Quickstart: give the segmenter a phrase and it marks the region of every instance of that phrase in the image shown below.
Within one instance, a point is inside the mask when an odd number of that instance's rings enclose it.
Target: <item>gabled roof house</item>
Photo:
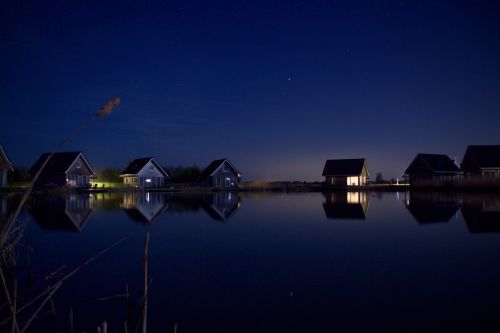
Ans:
[[[461,164],[461,168],[465,176],[478,176],[486,178],[500,178],[500,145],[472,145],[467,148]]]
[[[3,148],[0,143],[0,188],[7,187],[7,175],[8,171],[13,171],[13,169],[12,165],[7,156]]]
[[[324,167],[322,175],[325,177],[325,185],[328,186],[340,187],[355,186],[365,186],[369,175],[365,158],[359,158],[357,159],[335,159],[327,160]]]
[[[150,188],[159,188],[165,186],[169,178],[169,176],[157,161],[152,157],[146,157],[144,158],[139,158],[132,161],[125,169],[120,176],[123,180],[124,185],[129,187]]]
[[[34,177],[41,168],[41,173],[35,184],[36,187],[61,187],[78,188],[89,187],[92,178],[95,178],[96,174],[92,166],[82,152],[59,152],[55,153],[46,153],[42,154],[29,171]],[[43,168],[44,163],[48,158],[48,161]]]
[[[202,184],[205,186],[220,188],[237,187],[239,182],[241,178],[241,174],[231,162],[227,159],[221,159],[212,161],[202,172],[201,175]]]
[[[415,157],[406,170],[404,174],[409,180],[410,185],[437,185],[455,181],[459,179],[461,175],[461,171],[454,161],[446,155],[442,154],[426,154],[420,153]]]

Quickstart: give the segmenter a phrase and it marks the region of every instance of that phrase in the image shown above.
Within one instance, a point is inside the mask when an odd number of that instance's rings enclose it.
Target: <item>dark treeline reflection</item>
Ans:
[[[359,192],[338,191],[334,192],[328,192],[322,193],[326,200],[323,204],[324,211],[328,219],[366,219],[369,205],[369,200],[366,192]]]
[[[130,193],[109,193],[87,194],[83,193],[64,195],[53,194],[49,195],[37,195],[32,197],[28,206],[28,211],[35,221],[44,229],[67,231],[82,231],[91,216],[93,211],[97,208],[107,211],[123,210],[131,220],[138,223],[151,224],[155,222],[157,218],[165,214],[176,214],[204,212],[214,220],[223,222],[228,220],[240,206],[240,198],[238,194],[233,192],[226,192],[208,193],[193,195],[184,195],[156,192],[134,192]],[[0,207],[6,217],[7,213],[6,199],[2,198]]]

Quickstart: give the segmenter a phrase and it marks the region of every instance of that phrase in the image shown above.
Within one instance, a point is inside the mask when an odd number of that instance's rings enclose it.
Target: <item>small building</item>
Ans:
[[[461,164],[461,168],[465,177],[469,177],[496,178],[500,178],[500,145],[472,145],[467,148]]]
[[[123,184],[128,187],[149,188],[159,188],[164,187],[170,177],[153,157],[134,159],[119,176],[123,178]]]
[[[201,174],[202,185],[205,186],[220,188],[226,188],[237,187],[239,182],[241,178],[241,174],[228,159],[219,159],[211,162],[209,166],[204,169]]]
[[[328,186],[338,187],[357,186],[365,186],[369,175],[365,159],[362,158],[358,159],[334,159],[326,161],[322,175],[325,177],[325,185]]]
[[[7,187],[8,184],[7,179],[7,175],[8,171],[13,171],[13,167],[1,145],[0,143],[0,188]]]
[[[41,171],[40,175],[35,183],[35,187],[57,187],[80,188],[90,187],[91,179],[96,177],[95,171],[82,152],[58,152],[56,153],[46,153],[42,154],[30,170],[31,175],[35,176],[42,167],[48,158],[48,161]]]
[[[404,175],[408,180],[411,185],[419,185],[428,186],[442,185],[460,180],[461,176],[461,171],[454,161],[446,155],[442,154],[425,154],[419,153],[413,160],[406,170]]]

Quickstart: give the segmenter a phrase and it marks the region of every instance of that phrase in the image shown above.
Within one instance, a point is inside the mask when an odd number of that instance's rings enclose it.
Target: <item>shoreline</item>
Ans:
[[[407,184],[374,184],[363,186],[333,187],[317,183],[297,183],[278,182],[274,183],[266,183],[259,186],[247,186],[220,188],[180,185],[161,188],[136,188],[116,186],[117,187],[97,188],[81,188],[69,189],[65,188],[57,189],[34,189],[32,193],[58,193],[62,194],[67,193],[130,193],[139,192],[188,193],[194,193],[241,192],[279,192],[286,193],[315,192],[333,192],[337,191],[360,192],[396,192],[407,191],[440,192],[500,192],[500,187],[494,186],[411,186]],[[30,187],[24,186],[14,186],[0,189],[0,193],[17,193],[21,192]]]

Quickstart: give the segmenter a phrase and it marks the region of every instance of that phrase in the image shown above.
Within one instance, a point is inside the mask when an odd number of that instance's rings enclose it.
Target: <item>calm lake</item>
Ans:
[[[16,275],[20,292],[29,288],[42,291],[48,287],[42,278],[64,265],[67,273],[130,232],[130,237],[92,262],[66,281],[31,325],[31,332],[95,331],[100,322],[107,321],[109,332],[125,332],[125,321],[129,332],[139,331],[144,280],[143,269],[144,241],[146,233],[150,232],[149,271],[148,332],[176,332],[349,332],[353,331],[444,332],[499,332],[500,325],[500,196],[495,194],[475,194],[404,192],[347,192],[278,194],[256,193],[218,193],[199,195],[152,193],[47,195],[31,197],[20,217],[25,230],[17,249]],[[3,195],[0,199],[0,215],[4,221],[18,197]],[[28,318],[34,308],[25,309]],[[37,294],[30,290],[29,298]]]

